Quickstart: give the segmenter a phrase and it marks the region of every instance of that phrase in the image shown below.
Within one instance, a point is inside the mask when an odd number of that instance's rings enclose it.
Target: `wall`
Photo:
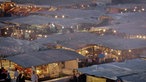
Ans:
[[[73,70],[73,69],[77,69],[78,68],[78,64],[77,60],[71,60],[73,61],[69,61],[65,62],[65,69],[61,70],[63,71],[63,73],[71,75]]]
[[[73,61],[69,61],[65,62],[65,68],[70,69],[77,69],[78,67],[78,65],[77,60],[71,60]]]

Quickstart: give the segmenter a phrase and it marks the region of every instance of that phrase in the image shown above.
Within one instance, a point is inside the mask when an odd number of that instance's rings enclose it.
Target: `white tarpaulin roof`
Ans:
[[[47,17],[42,16],[30,15],[30,16],[18,18],[8,21],[11,22],[23,24],[29,24],[30,25],[35,24],[39,25],[37,24],[48,24],[50,19]]]
[[[7,26],[5,24],[1,23],[0,24],[0,29],[3,28],[5,27],[3,26]]]
[[[135,49],[146,48],[146,40],[136,39],[126,39],[121,38],[117,39],[111,39],[104,41],[103,40],[103,45],[110,48],[122,50]]]
[[[44,1],[40,0],[24,0],[26,1],[22,0],[10,0],[17,3],[24,3],[22,4],[26,3],[37,4],[42,5],[46,5],[57,6],[68,5],[71,4],[69,5],[76,4],[81,4],[86,3],[90,3],[93,1],[87,0],[42,0]]]
[[[144,73],[146,70],[146,60],[138,59],[134,59],[132,60],[128,60],[124,62],[119,62],[121,63],[116,62],[107,64],[95,65],[89,67],[79,68],[78,70],[82,73],[83,73],[96,76],[99,77],[103,77],[116,80],[116,77],[120,77],[124,80],[127,80],[126,82],[128,81],[129,82],[145,82],[146,80],[146,76],[141,76],[146,74],[141,74]],[[138,78],[134,78],[134,76],[137,77],[139,77],[139,75],[142,77]],[[128,77],[130,78],[132,78],[128,80]],[[135,79],[137,80],[134,80]]]
[[[0,2],[10,2],[12,0],[0,0]]]
[[[140,34],[145,35],[146,33],[146,29],[145,31],[146,27],[145,29],[146,25],[146,22],[145,24],[146,18],[146,12],[139,12],[141,13],[137,12],[138,13],[134,12],[136,13],[130,13],[116,14],[107,14],[110,16],[114,19],[112,22],[112,26],[111,24],[110,28],[116,29],[118,32],[128,34]]]
[[[134,74],[130,76],[122,77],[120,78],[128,82],[146,82],[146,72],[141,72],[143,73]]]
[[[101,9],[95,10],[90,10],[76,9],[62,9],[55,11],[50,12],[52,11],[43,11],[35,12],[39,14],[49,15],[53,15],[54,17],[54,15],[61,16],[63,15],[68,17],[69,18],[73,19],[74,18],[85,18],[98,17],[104,14],[105,12],[105,10],[104,10],[100,8]]]
[[[97,42],[98,38],[96,34],[89,33],[85,32],[86,33],[76,33],[62,34],[58,34],[60,35],[56,34],[48,36],[48,38],[43,38],[45,39],[42,38],[34,41],[39,43],[42,44],[54,43],[57,44],[62,45],[62,46],[74,49],[78,49],[84,47],[89,44],[95,44],[93,43],[98,42],[98,40]]]
[[[73,51],[65,50],[56,49],[54,50],[49,50],[36,52],[28,53],[23,54],[9,57],[5,58],[12,61],[13,62],[14,62],[19,65],[25,68],[27,68],[33,66],[45,65],[51,63],[61,62],[65,61],[76,60],[77,58],[79,59],[83,59],[85,58],[81,55]]]
[[[131,23],[127,23],[115,25],[111,25],[110,28],[112,28],[116,30],[120,33],[130,34],[137,35],[145,35],[146,33],[146,24],[143,20],[143,22],[137,22]]]
[[[125,50],[134,49],[141,48],[145,48],[146,46],[146,40],[136,39],[131,39],[121,38],[117,36],[111,35],[98,36],[98,35],[91,33],[84,32],[80,33],[76,33],[62,34],[57,34],[48,36],[48,38],[41,39],[35,40],[37,42],[41,44],[44,44],[53,43],[61,45],[65,47],[71,48],[77,50],[75,49],[79,49],[86,46],[86,45],[95,44],[100,45],[111,48],[116,49]]]
[[[108,7],[115,8],[120,8],[122,9],[127,8],[125,9],[131,8],[140,7],[141,5],[142,8],[146,8],[146,4],[136,4],[130,3],[132,4],[121,4],[115,5],[111,5]]]
[[[65,27],[68,26],[66,27],[80,23],[97,23],[98,21],[94,19],[86,18],[71,18],[73,19],[67,18],[62,19],[64,18],[58,18],[56,19],[51,17],[43,16],[34,15],[30,15],[30,16],[18,18],[11,20],[8,22],[17,23],[24,24],[35,25],[44,24],[53,23],[60,24],[60,25]]]
[[[110,16],[115,20],[112,21],[116,22],[119,22],[121,24],[128,23],[132,23],[141,22],[146,20],[146,16],[145,18],[146,14],[146,12],[137,12],[133,13],[124,13],[120,14],[122,13],[114,14],[106,14]]]
[[[25,40],[21,40],[8,37],[7,38],[1,37],[0,38],[0,56],[7,57],[5,56],[15,55],[19,53],[23,53],[28,52],[37,51],[41,49],[44,49],[45,47],[38,43],[32,42]]]

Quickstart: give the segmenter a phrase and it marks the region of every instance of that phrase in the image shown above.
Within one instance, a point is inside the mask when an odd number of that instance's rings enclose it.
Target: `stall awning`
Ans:
[[[7,57],[12,55],[16,55],[22,53],[30,52],[39,51],[41,49],[45,49],[47,48],[42,45],[34,42],[33,42],[25,40],[13,39],[15,38],[7,37],[0,37],[0,57]]]
[[[66,61],[72,60],[76,60],[77,58],[79,59],[83,59],[85,58],[81,55],[73,51],[64,50],[57,49],[53,50],[49,50],[36,52],[23,54],[10,57],[5,58],[25,68],[31,67],[32,66],[36,66],[45,65],[51,63]]]
[[[146,66],[146,61],[141,59],[134,59],[132,60],[128,60],[124,62],[119,62],[121,63],[116,62],[107,64],[95,65],[89,67],[81,68],[77,69],[82,73],[86,73],[84,74],[92,75],[98,77],[104,77],[110,79],[116,80],[118,76],[119,77],[120,77],[124,79],[125,77],[125,81],[127,79],[128,81],[129,82],[129,81],[132,82],[145,82],[146,80],[143,78],[146,78],[146,76],[142,76],[143,75],[145,75],[146,69],[145,70]],[[139,77],[139,74],[141,77],[142,75],[141,79],[138,80],[140,81],[134,81],[128,80],[129,79],[131,78],[132,80],[132,78],[135,79],[134,77]],[[144,81],[141,81],[142,80]]]
[[[52,43],[58,44],[65,47],[70,48],[75,50],[80,49],[86,46],[87,45],[94,44],[98,45],[102,45],[102,46],[114,49],[123,50],[135,49],[146,48],[146,40],[140,39],[132,39],[122,38],[118,36],[110,35],[98,36],[97,34],[84,32],[79,32],[77,33],[73,33],[62,35],[64,34],[56,34],[48,36],[48,38],[35,40],[35,42],[37,42],[41,44],[45,44]]]
[[[123,38],[120,38],[116,39],[112,39],[103,41],[103,43],[102,44],[107,47],[115,49],[123,50],[136,49],[146,48],[146,41],[141,39],[129,39]]]
[[[93,33],[83,32],[79,32],[75,33],[63,34],[57,34],[56,36],[56,34],[48,36],[48,38],[46,38],[42,39],[44,38],[40,39],[34,41],[37,42],[41,44],[45,44],[52,43],[58,44],[64,47],[70,48],[75,50],[80,49],[86,46],[91,44],[95,44],[100,42],[98,36],[97,35]]]
[[[4,28],[4,26],[7,26],[5,24],[1,23],[0,24],[0,29]]]
[[[122,77],[120,78],[122,79],[126,82],[146,82],[146,72],[145,72],[138,74],[134,74],[130,76]]]

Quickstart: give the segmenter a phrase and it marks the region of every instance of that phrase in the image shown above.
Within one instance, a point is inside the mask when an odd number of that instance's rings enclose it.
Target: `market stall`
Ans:
[[[132,60],[128,60],[124,62],[117,62],[105,64],[97,65],[95,65],[88,67],[83,68],[79,68],[78,71],[84,74],[86,74],[87,78],[87,80],[91,79],[89,80],[93,79],[93,80],[89,82],[95,82],[96,79],[105,79],[107,80],[103,82],[114,82],[118,79],[121,78],[121,80],[123,80],[125,82],[144,82],[146,81],[145,77],[146,79],[145,73],[146,61],[142,59],[134,59]]]
[[[25,72],[27,77],[30,77],[32,69],[31,71],[31,69],[32,65],[35,69],[35,70],[39,76],[39,78],[43,78],[48,77],[52,78],[56,77],[60,77],[61,75],[70,74],[68,75],[72,74],[72,70],[78,68],[78,63],[77,59],[84,59],[84,57],[77,53],[72,51],[67,50],[55,49],[51,50],[53,49],[49,50],[41,51],[37,52],[27,53],[23,54],[10,57],[5,58],[8,60],[9,60],[14,63],[13,66],[18,68],[20,72],[21,71]]]
[[[140,55],[143,50],[144,50],[146,45],[146,41],[142,39],[133,39],[121,37],[118,36],[120,35],[105,35],[101,36],[94,33],[80,32],[76,33],[72,33],[64,34],[56,34],[48,36],[48,38],[35,40],[35,42],[37,42],[41,44],[48,45],[46,44],[51,44],[51,43],[55,45],[56,43],[56,48],[61,48],[70,50],[75,51],[82,55],[87,57],[92,55],[95,56],[95,60],[97,56],[102,53],[105,57],[100,61],[104,61],[106,58],[108,63],[108,61],[122,61],[126,59],[129,59],[139,57],[139,53]]]
[[[10,37],[5,37],[7,38],[3,37],[0,37],[0,54],[1,68],[2,66],[5,67],[7,70],[8,68],[8,66],[12,63],[8,63],[10,62],[4,59],[7,57],[17,55],[28,52],[32,52],[42,50],[47,48],[42,45],[37,43],[24,40],[15,39]],[[7,63],[7,66],[4,65]]]

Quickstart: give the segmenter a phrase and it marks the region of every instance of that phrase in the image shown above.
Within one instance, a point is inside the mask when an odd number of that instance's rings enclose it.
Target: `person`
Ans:
[[[25,82],[25,78],[24,73],[20,73],[17,78],[16,81],[17,82]]]
[[[86,75],[85,74],[81,74],[78,78],[78,82],[86,82]]]
[[[73,74],[71,78],[70,78],[69,82],[78,82],[79,73],[78,72],[76,69],[73,69],[72,73],[73,71]]]
[[[21,76],[21,72],[16,79],[16,82],[21,82],[19,80]]]
[[[4,69],[4,67],[1,67],[0,72],[0,79],[4,81],[6,80],[7,76],[7,70]]]
[[[14,79],[16,79],[18,77],[19,73],[17,70],[17,68],[15,68],[14,75]]]
[[[24,73],[21,73],[21,76],[19,80],[21,82],[25,82],[25,78]]]
[[[70,78],[69,82],[77,82],[78,78],[74,75]]]
[[[38,76],[35,71],[32,71],[31,80],[31,82],[38,82]]]
[[[7,73],[6,82],[11,82],[11,77],[9,72],[7,70]]]

